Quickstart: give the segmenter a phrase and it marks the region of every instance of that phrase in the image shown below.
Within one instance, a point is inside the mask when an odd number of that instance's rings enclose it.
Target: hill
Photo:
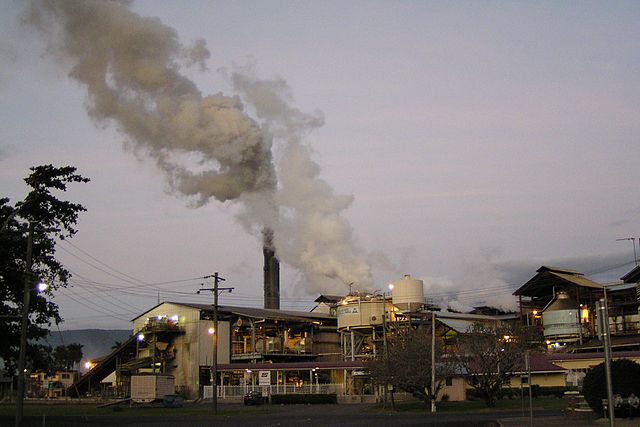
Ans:
[[[73,343],[78,343],[83,345],[83,360],[104,356],[110,353],[115,343],[125,341],[133,332],[128,329],[124,330],[114,329],[79,329],[81,330],[54,331],[50,331],[50,335],[39,342],[49,345],[53,348],[60,345],[67,345]]]

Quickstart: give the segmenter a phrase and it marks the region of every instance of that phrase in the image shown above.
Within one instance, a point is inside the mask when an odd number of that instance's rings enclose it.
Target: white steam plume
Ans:
[[[435,303],[455,311],[464,312],[472,311],[474,306],[487,306],[506,311],[515,311],[517,307],[516,298],[512,294],[515,288],[503,280],[491,259],[491,254],[485,253],[479,255],[474,261],[464,261],[458,275],[453,279],[446,277],[422,277],[425,285],[425,296],[433,299]]]
[[[203,39],[188,47],[181,44],[175,31],[155,18],[142,17],[129,10],[125,1],[89,0],[80,1],[50,0],[34,0],[26,16],[26,22],[35,26],[48,36],[50,50],[64,62],[71,64],[70,76],[86,86],[88,94],[87,111],[95,123],[113,123],[126,138],[129,146],[153,159],[166,174],[170,186],[176,193],[186,195],[199,207],[211,199],[240,201],[243,207],[242,218],[248,229],[271,227],[275,232],[276,253],[281,260],[301,269],[314,290],[328,291],[328,283],[353,281],[365,287],[370,285],[369,267],[355,247],[350,226],[341,215],[352,199],[334,195],[328,184],[319,178],[319,169],[302,140],[305,133],[323,124],[321,113],[306,114],[289,106],[289,88],[283,80],[260,81],[237,69],[231,76],[234,87],[255,111],[256,121],[248,115],[240,98],[218,94],[203,96],[194,83],[180,72],[182,68],[196,65],[203,69],[210,54]],[[272,141],[283,142],[278,184],[271,152]],[[196,171],[178,160],[184,157],[197,160],[201,166]]]
[[[282,79],[260,80],[253,77],[250,70],[237,69],[230,75],[234,88],[255,110],[257,117],[263,120],[266,127],[276,140],[283,142],[282,155],[278,163],[279,183],[274,200],[280,212],[277,222],[268,224],[275,232],[275,242],[280,256],[293,266],[303,271],[308,282],[317,290],[344,292],[346,283],[355,282],[360,289],[371,289],[370,269],[363,255],[353,250],[355,245],[350,224],[340,214],[352,203],[352,197],[336,195],[328,184],[319,178],[320,167],[312,160],[308,146],[303,145],[303,137],[311,130],[324,124],[321,112],[306,114],[289,106],[290,89]],[[260,215],[266,209],[253,209],[253,204],[246,200],[243,216],[248,219],[248,223],[255,223],[255,215]],[[336,279],[328,283],[327,278]]]

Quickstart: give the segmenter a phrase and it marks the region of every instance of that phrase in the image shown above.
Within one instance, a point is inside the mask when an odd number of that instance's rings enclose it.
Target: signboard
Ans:
[[[339,316],[351,314],[357,314],[359,313],[358,306],[348,306],[346,307],[338,307],[337,311],[337,315]]]
[[[271,385],[271,371],[259,371],[259,385],[262,386],[267,386]]]

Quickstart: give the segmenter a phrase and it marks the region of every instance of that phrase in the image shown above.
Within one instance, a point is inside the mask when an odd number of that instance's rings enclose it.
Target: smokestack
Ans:
[[[275,255],[275,250],[273,244],[273,230],[266,228],[263,231],[263,243],[264,265],[264,308],[271,309],[280,309],[280,297],[279,290],[280,286],[279,275],[279,262]]]

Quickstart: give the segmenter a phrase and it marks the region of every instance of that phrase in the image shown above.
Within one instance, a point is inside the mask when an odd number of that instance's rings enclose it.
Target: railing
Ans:
[[[344,384],[314,384],[301,386],[291,385],[276,385],[262,386],[258,385],[230,386],[217,386],[218,397],[223,399],[227,398],[242,397],[250,391],[256,390],[261,392],[263,396],[269,396],[275,394],[325,394],[334,393],[338,395],[344,395],[345,391]],[[203,399],[212,399],[212,386],[203,386]]]

